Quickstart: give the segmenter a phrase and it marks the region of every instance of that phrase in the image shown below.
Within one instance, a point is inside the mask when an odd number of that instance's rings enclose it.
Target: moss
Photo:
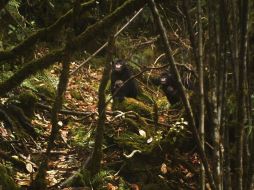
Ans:
[[[153,149],[153,145],[151,144],[147,144],[147,138],[142,137],[141,135],[137,135],[137,134],[126,131],[126,132],[115,138],[116,141],[119,146],[125,148],[123,149],[128,149],[130,151],[135,150],[139,150],[143,153],[150,153]]]
[[[145,92],[141,92],[143,93],[139,93],[138,97],[138,101],[139,100],[146,103],[151,104],[153,104],[153,101],[150,95]]]
[[[26,91],[22,93],[18,96],[19,105],[23,110],[26,116],[30,118],[34,115],[35,104],[38,102],[38,97],[31,91]]]
[[[129,111],[133,111],[137,113],[142,116],[152,119],[152,108],[144,104],[144,103],[132,98],[125,98],[124,100],[120,102],[116,100],[113,104],[113,108],[114,110],[118,110],[126,112]]]
[[[124,121],[128,127],[128,130],[132,132],[138,133],[138,130],[141,129],[145,131],[146,132],[146,136],[150,136],[152,134],[153,128],[146,122],[144,118],[140,117],[134,119],[130,118],[124,118]]]
[[[142,54],[143,57],[145,62],[146,62],[146,64],[153,60],[154,56],[154,51],[151,47],[150,49],[150,45],[149,48],[144,49],[143,53]]]
[[[164,97],[160,97],[157,102],[157,106],[162,109],[168,107],[169,105],[167,98],[163,96]]]
[[[56,95],[56,90],[53,85],[41,85],[42,86],[38,86],[36,89],[40,95],[47,99],[54,99]]]
[[[83,100],[82,96],[80,91],[74,89],[70,91],[71,96],[77,100]]]
[[[9,190],[18,190],[19,188],[15,183],[14,181],[9,175],[6,169],[3,165],[0,164],[0,189]]]
[[[84,186],[85,182],[84,181],[84,177],[79,171],[78,174],[77,172],[75,176],[70,183],[69,182],[68,186],[75,186],[73,187],[77,186],[76,187],[80,186]]]

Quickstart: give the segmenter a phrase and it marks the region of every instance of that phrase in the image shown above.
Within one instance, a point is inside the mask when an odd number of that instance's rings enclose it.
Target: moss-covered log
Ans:
[[[70,21],[71,23],[73,13],[73,9],[71,9],[57,20],[56,22],[49,26],[41,29],[36,32],[30,36],[22,42],[15,47],[10,50],[4,51],[0,51],[0,62],[4,60],[10,59],[23,54],[31,48],[38,40],[42,40],[43,39],[50,34],[56,36],[58,35],[57,31],[59,31],[64,25],[69,23]],[[88,2],[81,5],[81,7],[80,12],[84,12],[88,10],[92,7],[96,5],[96,1],[94,0],[92,0]]]
[[[36,60],[34,60],[29,63],[21,69],[6,81],[0,84],[0,96],[3,95],[23,82],[25,79],[39,71],[49,67],[51,65],[62,58],[63,57],[64,49],[60,49],[52,52],[41,58]]]
[[[89,27],[82,33],[73,40],[68,43],[65,48],[52,52],[38,60],[34,60],[29,63],[14,75],[10,78],[0,85],[0,96],[2,96],[23,82],[25,79],[39,71],[47,68],[51,65],[57,61],[61,60],[63,56],[66,51],[75,51],[79,49],[84,49],[86,44],[97,36],[103,29],[107,27],[111,27],[126,16],[130,15],[133,12],[145,5],[146,0],[130,0],[125,2],[122,6],[118,8],[111,14],[107,16],[103,19],[97,23]]]
[[[133,111],[142,116],[146,117],[150,119],[152,119],[153,115],[153,109],[145,104],[144,103],[132,98],[125,98],[124,100],[120,102],[116,100],[114,101],[113,105],[113,109],[115,110],[119,110],[124,112]]]

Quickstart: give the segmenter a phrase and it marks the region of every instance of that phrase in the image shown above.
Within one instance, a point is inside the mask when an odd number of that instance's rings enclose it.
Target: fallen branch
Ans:
[[[59,113],[68,115],[79,116],[88,116],[97,115],[97,112],[91,112],[89,111],[85,112],[79,111],[73,111],[65,109],[61,109]],[[41,103],[37,103],[36,106],[37,107],[48,111],[52,111],[52,107],[51,106],[45,105]]]

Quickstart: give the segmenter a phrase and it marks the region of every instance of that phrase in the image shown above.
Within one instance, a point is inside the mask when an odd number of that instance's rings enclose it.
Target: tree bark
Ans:
[[[236,137],[237,137],[237,146],[236,165],[235,169],[236,181],[236,186],[237,190],[242,190],[243,188],[243,146],[244,130],[245,112],[244,103],[245,97],[244,80],[244,76],[246,68],[246,66],[247,60],[246,62],[247,54],[247,49],[248,27],[248,11],[249,1],[247,0],[243,0],[240,13],[241,13],[241,17],[240,21],[241,25],[240,47],[239,58],[239,83],[237,95],[237,121],[238,125]]]
[[[54,147],[54,143],[59,132],[58,118],[58,114],[61,109],[65,91],[66,91],[67,86],[69,78],[69,74],[70,64],[69,56],[67,53],[64,58],[65,58],[63,63],[62,64],[62,71],[60,76],[57,91],[57,93],[54,104],[52,108],[51,121],[52,126],[51,131],[51,133],[49,137],[48,144],[46,152],[46,154],[40,166],[37,174],[35,179],[32,183],[31,186],[31,190],[44,190],[47,188],[46,183],[46,173],[48,166],[48,162],[50,159],[50,155],[51,151]]]
[[[205,151],[205,134],[204,127],[205,121],[204,123],[205,118],[205,114],[204,95],[204,75],[203,70],[204,72],[203,59],[203,40],[202,35],[203,37],[202,25],[202,21],[201,19],[202,15],[201,4],[200,0],[197,1],[198,15],[198,64],[199,62],[198,66],[199,86],[199,121],[200,139],[201,145],[203,150]],[[201,171],[200,182],[201,186],[200,188],[201,190],[205,190],[205,170],[203,164],[201,164]]]
[[[99,117],[98,119],[95,138],[95,143],[93,151],[91,157],[88,161],[84,166],[84,168],[89,170],[92,176],[96,174],[100,171],[102,156],[102,147],[104,136],[104,132],[106,116],[106,97],[105,92],[108,82],[110,78],[111,68],[111,62],[113,58],[113,54],[115,47],[115,40],[114,33],[115,35],[115,31],[113,28],[113,31],[110,36],[108,42],[108,52],[106,60],[106,62],[102,77],[99,88],[98,97],[99,95],[98,108]]]

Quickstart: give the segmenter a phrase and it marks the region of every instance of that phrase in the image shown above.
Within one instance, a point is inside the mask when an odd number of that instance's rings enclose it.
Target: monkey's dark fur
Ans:
[[[137,98],[138,92],[137,84],[136,83],[134,79],[129,80],[125,85],[124,82],[129,79],[132,75],[132,74],[126,62],[122,60],[118,60],[112,63],[111,83],[111,94],[114,95],[114,99],[118,99],[123,100],[125,96],[126,97]],[[114,94],[118,88],[119,91],[115,94]],[[121,89],[119,89],[119,88],[121,87]]]

